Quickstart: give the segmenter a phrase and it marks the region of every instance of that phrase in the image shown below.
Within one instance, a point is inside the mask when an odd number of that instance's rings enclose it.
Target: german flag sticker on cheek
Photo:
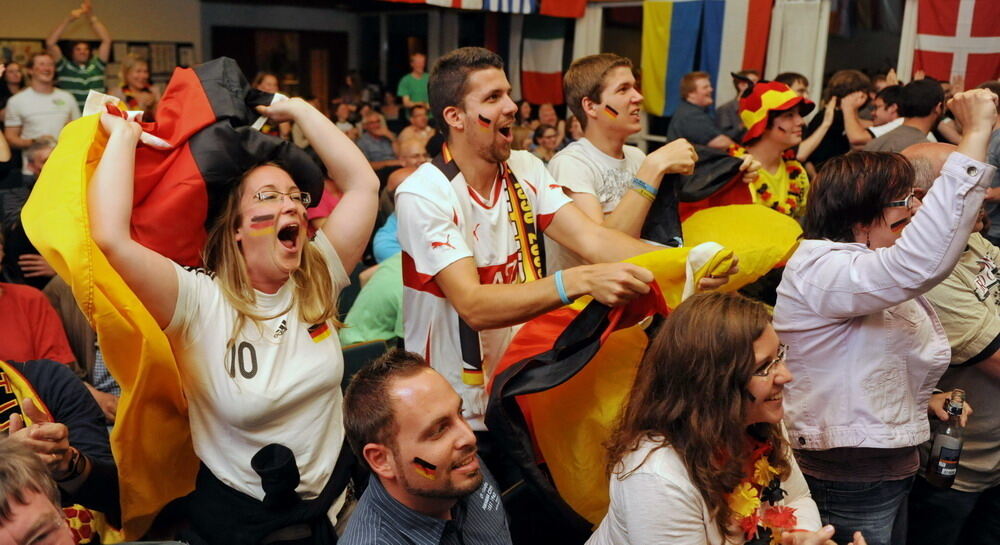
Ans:
[[[261,236],[275,233],[275,214],[270,214],[251,217],[250,232],[250,236]]]
[[[481,127],[485,129],[491,128],[490,127],[492,123],[490,119],[486,117],[479,113],[478,118],[478,122]]]
[[[331,336],[329,325],[325,322],[320,324],[316,324],[308,328],[308,332],[313,342],[319,343]]]
[[[430,480],[436,480],[436,465],[430,463],[418,457],[415,456],[412,463],[415,471],[422,476]]]
[[[612,119],[617,119],[619,115],[618,111],[609,105],[605,105],[604,109],[604,113]]]

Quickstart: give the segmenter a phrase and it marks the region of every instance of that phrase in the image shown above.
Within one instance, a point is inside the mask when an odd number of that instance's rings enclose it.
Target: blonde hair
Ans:
[[[13,509],[11,503],[26,504],[29,492],[36,492],[45,495],[57,508],[60,502],[60,494],[46,467],[34,452],[14,441],[6,440],[0,440],[0,527],[4,520],[10,520]]]
[[[269,162],[252,167],[241,176],[237,185],[228,195],[221,214],[210,229],[203,254],[203,261],[207,269],[214,273],[224,296],[237,313],[233,331],[226,347],[227,351],[234,345],[236,337],[248,319],[260,326],[261,321],[275,318],[289,311],[290,307],[282,310],[272,316],[260,315],[256,310],[256,295],[248,274],[247,264],[234,233],[242,222],[240,206],[246,178],[260,166],[282,167],[278,164]],[[301,266],[291,273],[289,280],[294,286],[293,304],[298,303],[300,320],[309,324],[317,324],[333,320],[337,327],[342,326],[336,319],[337,310],[332,279],[324,257],[314,245],[308,243],[303,249]]]
[[[125,87],[128,83],[126,77],[129,72],[139,64],[144,64],[149,70],[149,63],[145,58],[132,54],[128,54],[122,61],[120,67],[118,77],[119,75],[119,83],[121,87]]]

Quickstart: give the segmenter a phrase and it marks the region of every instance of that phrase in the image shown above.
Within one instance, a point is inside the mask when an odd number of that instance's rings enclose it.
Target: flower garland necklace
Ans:
[[[771,444],[754,441],[755,447],[745,467],[746,478],[726,497],[728,505],[732,511],[745,540],[746,545],[779,545],[783,532],[794,531],[797,521],[794,508],[777,505],[787,494],[782,488],[778,470],[771,466],[767,457],[772,451]]]

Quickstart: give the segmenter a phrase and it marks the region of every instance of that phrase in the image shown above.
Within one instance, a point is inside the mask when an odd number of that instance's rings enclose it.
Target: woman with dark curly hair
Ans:
[[[644,357],[619,422],[609,442],[610,510],[588,545],[765,543],[784,534],[794,543],[821,537],[819,514],[781,430],[783,388],[793,379],[784,362],[785,355],[765,306],[739,295],[712,292],[694,295],[669,315]]]

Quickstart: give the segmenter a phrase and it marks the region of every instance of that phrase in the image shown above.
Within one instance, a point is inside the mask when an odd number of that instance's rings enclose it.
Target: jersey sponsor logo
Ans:
[[[981,302],[986,300],[990,294],[990,289],[1000,283],[999,272],[997,265],[991,256],[985,256],[976,261],[980,267],[980,271],[976,276],[974,280],[974,291],[977,298]]]
[[[282,319],[282,320],[274,334],[274,338],[278,338],[282,336],[287,330],[286,319]]]
[[[432,241],[430,244],[431,250],[435,249],[445,247],[453,249],[457,249],[450,243],[450,233],[444,242]]]
[[[328,323],[324,322],[323,323],[310,326],[307,330],[311,338],[314,343],[319,343],[331,336],[330,329]]]
[[[203,274],[209,277],[214,279],[215,275],[214,272],[202,267],[182,266],[184,270],[198,274]]]

